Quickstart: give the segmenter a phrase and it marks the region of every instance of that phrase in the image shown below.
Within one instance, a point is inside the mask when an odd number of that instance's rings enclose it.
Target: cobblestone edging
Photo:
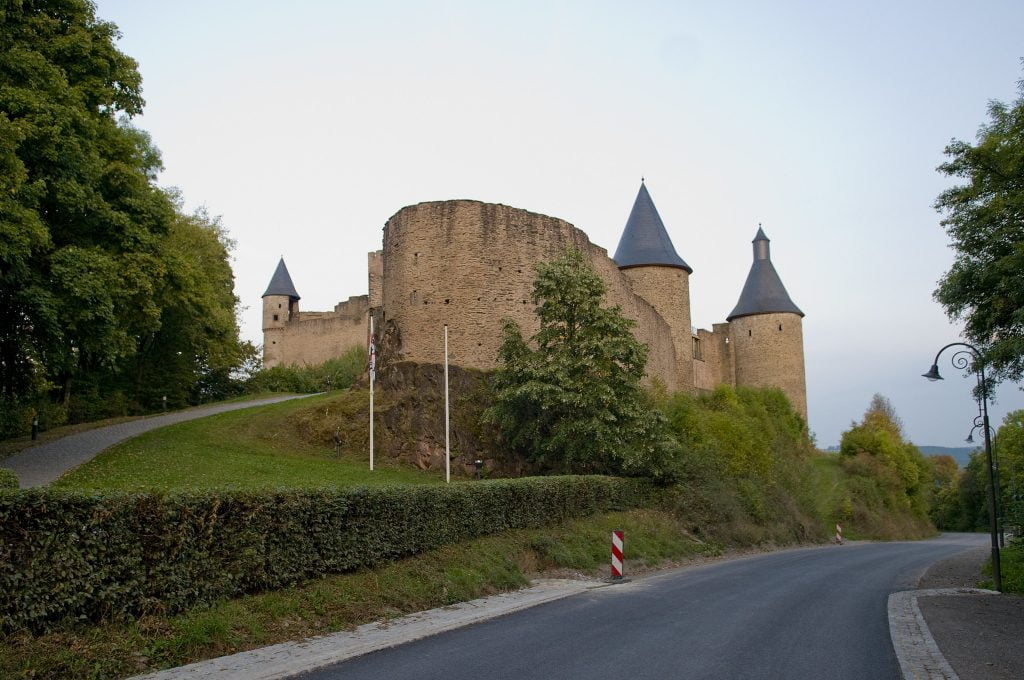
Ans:
[[[938,589],[915,590],[892,593],[888,599],[888,615],[891,638],[904,680],[959,680],[958,676],[941,653],[920,611],[917,601],[919,597],[932,596],[979,595],[999,595],[996,591],[972,588],[944,588]]]
[[[504,615],[517,611],[577,594],[606,584],[592,581],[552,579],[538,579],[532,587],[408,615],[394,620],[380,621],[363,625],[350,632],[342,632],[295,642],[288,642],[139,676],[130,680],[189,680],[214,677],[220,680],[277,680],[291,677],[356,657]]]

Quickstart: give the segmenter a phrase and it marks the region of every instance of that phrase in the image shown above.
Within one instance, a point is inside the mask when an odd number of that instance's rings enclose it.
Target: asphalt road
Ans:
[[[886,607],[888,593],[913,588],[926,568],[935,561],[985,543],[985,535],[959,534],[921,542],[857,544],[787,551],[675,571],[625,584],[607,587],[472,626],[357,658],[301,677],[307,679],[402,679],[489,680],[629,678],[744,679],[899,679],[900,673],[890,638]]]

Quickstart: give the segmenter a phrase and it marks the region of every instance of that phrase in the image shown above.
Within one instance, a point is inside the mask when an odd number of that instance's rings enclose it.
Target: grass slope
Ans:
[[[293,414],[330,400],[329,394],[220,414],[154,430],[109,449],[88,463],[62,477],[54,486],[71,489],[151,491],[218,488],[314,487],[328,485],[362,485],[439,483],[443,480],[435,474],[378,464],[373,472],[369,471],[367,456],[345,455],[339,459],[330,448],[303,441],[295,435],[290,423]]]

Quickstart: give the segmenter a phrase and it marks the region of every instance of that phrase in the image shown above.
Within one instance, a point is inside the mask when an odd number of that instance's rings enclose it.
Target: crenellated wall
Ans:
[[[571,247],[582,251],[608,286],[606,303],[621,306],[624,314],[638,322],[634,334],[649,347],[648,374],[660,376],[670,389],[679,389],[676,355],[672,340],[672,329],[647,301],[638,296],[603,248],[593,245],[582,231],[562,220],[506,206],[465,200],[417,204],[402,209],[387,222],[384,231],[382,304],[388,336],[381,342],[392,356],[382,353],[381,360],[406,360],[427,363],[443,362],[443,325],[449,325],[449,361],[465,367],[487,369],[495,367],[504,317],[517,321],[527,338],[539,329],[530,295],[535,274],[534,264],[559,258]]]
[[[367,337],[367,313],[369,309],[368,295],[352,297],[336,305],[332,312],[293,312],[290,319],[280,315],[277,305],[281,303],[282,296],[267,296],[264,300],[264,365],[269,368],[278,365],[315,365],[339,356],[354,346],[365,346]],[[279,313],[279,322],[272,322],[274,313]],[[269,314],[271,321],[266,321]]]
[[[689,272],[676,267],[643,265],[620,270],[605,250],[591,243],[585,233],[564,220],[498,204],[467,200],[420,203],[400,210],[385,224],[382,249],[367,254],[368,295],[349,298],[330,312],[299,312],[297,299],[274,294],[264,297],[264,362],[267,367],[282,364],[316,364],[338,356],[353,346],[365,346],[372,313],[380,363],[404,361],[431,364],[443,363],[444,324],[449,326],[449,362],[468,368],[495,368],[504,318],[512,318],[528,338],[540,327],[530,297],[538,263],[558,259],[570,248],[580,249],[607,286],[606,304],[620,306],[624,315],[636,322],[634,335],[648,347],[647,379],[659,378],[669,390],[709,391],[721,384],[780,387],[805,419],[807,412],[801,315],[793,313],[762,313],[734,318],[731,323],[714,324],[711,331],[691,328]]]

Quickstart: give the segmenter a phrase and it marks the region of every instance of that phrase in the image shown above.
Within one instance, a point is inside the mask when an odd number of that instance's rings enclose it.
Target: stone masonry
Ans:
[[[384,226],[382,250],[368,253],[368,295],[350,298],[330,312],[298,312],[298,297],[282,261],[264,297],[264,365],[319,363],[357,345],[366,347],[369,317],[373,316],[379,362],[442,363],[444,325],[449,326],[449,362],[469,368],[495,368],[503,319],[515,320],[528,338],[539,329],[530,295],[537,263],[556,259],[572,247],[582,252],[607,285],[606,304],[620,306],[624,315],[636,321],[635,336],[649,348],[648,379],[659,379],[669,390],[708,391],[719,385],[779,387],[806,419],[807,411],[802,330],[803,313],[792,303],[771,263],[766,235],[759,229],[754,241],[754,264],[729,322],[713,324],[712,330],[691,328],[689,266],[676,254],[646,188],[642,186],[615,259],[602,248],[591,243],[584,232],[563,220],[503,205],[464,200],[429,202],[401,208]]]

